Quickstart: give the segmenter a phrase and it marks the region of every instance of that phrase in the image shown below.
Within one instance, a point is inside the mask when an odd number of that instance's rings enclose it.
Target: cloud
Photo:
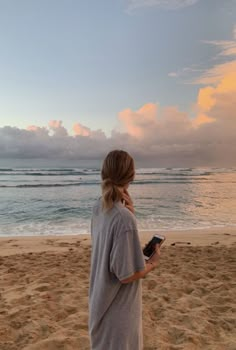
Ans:
[[[206,44],[218,47],[220,50],[221,51],[217,54],[220,56],[236,56],[236,41],[226,41],[220,40],[222,41],[202,41]]]
[[[196,118],[193,119],[192,123],[193,127],[198,128],[202,125],[205,124],[214,122],[215,120],[214,118],[210,118],[210,117],[203,113],[199,113],[201,114],[198,114]]]
[[[191,112],[191,116],[186,112],[179,110],[178,106],[169,106],[163,107],[158,104],[147,103],[136,110],[129,108],[122,110],[118,115],[119,129],[113,130],[109,138],[102,130],[93,130],[78,122],[73,125],[74,135],[70,135],[62,125],[62,121],[52,120],[48,123],[48,127],[39,127],[31,124],[26,130],[8,126],[0,128],[0,158],[29,159],[38,159],[59,160],[63,162],[82,160],[101,160],[109,150],[117,148],[125,149],[131,153],[140,164],[152,166],[234,166],[236,150],[236,62],[232,61],[212,68],[198,79],[204,86],[199,89],[196,101]]]
[[[145,137],[146,133],[146,131],[149,131],[150,127],[155,127],[157,123],[157,118],[156,120],[157,112],[157,105],[152,103],[148,103],[141,107],[138,111],[134,112],[130,109],[126,109],[119,113],[118,117],[122,124],[123,124],[124,128],[129,134],[130,135],[137,138],[141,138]]]
[[[204,73],[199,76],[199,77],[192,81],[193,84],[202,85],[206,85],[210,84],[215,85],[221,81],[226,76],[230,76],[232,72],[236,72],[236,60],[233,61],[224,63],[216,65],[213,67],[209,69],[204,71]]]
[[[37,132],[38,134],[45,135],[45,136],[48,135],[49,131],[46,127],[41,127],[34,125],[30,125],[25,129],[29,131]]]
[[[204,70],[199,68],[189,67],[185,67],[181,69],[180,69],[175,72],[170,72],[168,73],[168,77],[173,78],[179,78],[186,79],[190,77],[192,77],[198,75],[198,77],[200,73],[204,72]]]
[[[91,129],[88,128],[88,127],[81,125],[83,124],[77,123],[73,125],[73,130],[75,134],[75,135],[84,136],[90,136],[92,134]]]
[[[171,72],[167,74],[169,75],[167,76],[174,78],[178,77],[178,73],[176,72]]]
[[[52,120],[48,123],[48,127],[39,127],[31,124],[26,130],[8,126],[0,129],[0,158],[37,159],[41,158],[52,160],[59,159],[62,163],[69,160],[74,161],[85,159],[101,160],[109,150],[117,148],[125,149],[144,165],[157,166],[230,166],[235,165],[236,141],[236,117],[235,113],[236,107],[236,61],[231,61],[211,68],[199,77],[199,82],[204,86],[199,89],[196,101],[191,112],[192,117],[187,113],[181,110],[176,106],[168,106],[164,107],[150,102],[135,110],[128,108],[121,111],[118,115],[120,126],[119,130],[113,130],[110,137],[106,136],[102,130],[93,130],[77,122],[73,127],[74,135],[70,135],[62,125],[62,121]]]
[[[57,121],[59,120],[50,120],[48,124],[50,129],[52,130],[55,136],[61,137],[66,136],[68,135],[67,130],[62,126],[62,122],[61,120]]]
[[[230,120],[236,126],[236,116],[235,112],[236,108],[236,70],[230,73],[226,74],[217,85],[216,87],[205,87],[199,90],[198,101],[197,101],[200,111],[205,112],[216,120],[221,122],[225,122]]]
[[[170,10],[174,10],[186,7],[191,6],[198,2],[200,0],[128,0],[128,10],[130,11],[134,10],[138,8],[151,7],[155,7]]]
[[[104,141],[106,138],[105,134],[101,129],[97,130],[94,131],[87,127],[79,123],[75,123],[73,126],[73,130],[75,135],[78,136],[89,137],[95,140],[99,140]]]
[[[161,108],[156,105],[157,104],[148,103],[136,111],[134,111],[127,109],[119,113],[119,119],[128,133],[131,136],[142,144],[148,145],[148,149],[152,144],[152,148],[156,144],[168,144],[170,145],[177,142],[182,142],[182,139],[192,126],[192,122],[188,117],[187,113],[179,111],[178,107],[172,106]]]
[[[214,66],[200,74],[194,83],[200,85],[196,100],[190,113],[181,110],[176,106],[167,106],[163,107],[159,104],[147,103],[136,110],[127,108],[118,113],[119,129],[114,129],[109,137],[101,130],[93,130],[78,122],[73,125],[74,134],[70,135],[63,125],[61,120],[50,120],[47,126],[41,127],[34,125],[28,126],[26,130],[8,126],[0,128],[0,159],[34,159],[59,160],[62,164],[69,161],[74,162],[78,160],[101,160],[109,150],[117,148],[129,151],[140,164],[156,167],[169,166],[235,166],[236,142],[236,60],[219,64]],[[188,68],[182,71],[188,72]]]
[[[93,130],[79,123],[73,125],[74,135],[70,135],[65,131],[61,121],[51,120],[48,127],[38,127],[34,125],[29,126],[26,130],[8,126],[0,129],[0,158],[37,159],[41,158],[52,161],[56,159],[62,163],[70,161],[75,162],[79,160],[101,160],[109,150],[119,148],[128,150],[140,164],[156,167],[167,166],[235,166],[236,138],[236,118],[235,114],[236,106],[236,72],[227,72],[215,86],[206,86],[200,89],[194,107],[195,117],[191,118],[188,113],[182,111],[176,106],[169,106],[163,107],[153,103],[147,103],[137,110],[125,109],[118,114],[120,125],[119,130],[113,130],[110,137],[106,136],[102,130]]]
[[[29,159],[42,158],[46,160],[48,159],[55,160],[53,159],[65,160],[70,159],[74,160],[81,159],[97,159],[106,153],[106,150],[111,146],[108,139],[102,131],[93,131],[91,136],[84,137],[80,135],[73,136],[69,136],[67,132],[58,134],[57,130],[61,127],[60,121],[59,122],[58,127],[53,135],[50,135],[50,130],[46,128],[42,128],[35,126],[31,126],[26,129],[21,129],[14,127],[7,126],[0,128],[0,158],[5,159],[9,158],[18,159]],[[50,122],[50,127],[52,127],[52,123]],[[57,125],[55,122],[53,125]]]
[[[218,52],[213,59],[215,63],[213,67],[206,68],[204,69],[198,66],[194,65],[191,67],[186,67],[167,73],[170,78],[177,78],[181,79],[183,83],[198,85],[216,84],[228,73],[236,71],[236,24],[232,31],[232,40],[206,40],[200,41],[204,44],[210,46],[215,46],[218,50]],[[222,64],[222,59],[226,60]]]
[[[0,128],[0,158],[27,159],[36,159],[40,158],[52,160],[58,159],[62,163],[70,160],[75,161],[83,159],[101,160],[109,150],[117,148],[127,149],[141,164],[153,166],[166,166],[231,165],[235,163],[234,155],[236,148],[235,134],[236,134],[234,111],[231,96],[218,95],[215,105],[210,109],[208,118],[214,118],[214,122],[208,123],[204,119],[198,124],[200,116],[191,120],[186,113],[180,111],[175,107],[167,107],[159,110],[155,120],[151,120],[148,113],[142,115],[142,123],[146,123],[144,131],[137,134],[131,134],[126,131],[113,130],[111,136],[107,137],[103,134],[98,138],[95,130],[93,135],[85,136],[80,135],[60,137],[43,133],[39,130],[32,131],[9,127]],[[134,110],[131,115],[126,115],[131,126],[137,127],[136,114]],[[225,153],[222,152],[222,144],[224,147]],[[229,114],[225,114],[228,108]]]
[[[233,29],[232,36],[232,40],[214,40],[208,41],[210,40],[204,40],[203,43],[214,46],[215,46],[221,51],[217,54],[220,56],[231,56],[236,57],[236,26],[235,24]]]

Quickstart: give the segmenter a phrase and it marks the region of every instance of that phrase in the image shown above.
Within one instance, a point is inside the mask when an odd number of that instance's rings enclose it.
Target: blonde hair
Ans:
[[[108,153],[103,163],[101,174],[102,180],[102,200],[104,209],[111,209],[115,202],[119,202],[122,198],[122,194],[119,188],[129,184],[130,182],[134,180],[135,172],[134,161],[132,157],[126,152],[122,150],[115,150]]]

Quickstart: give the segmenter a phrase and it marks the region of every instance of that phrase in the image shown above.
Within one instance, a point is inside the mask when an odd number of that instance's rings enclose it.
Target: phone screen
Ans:
[[[151,240],[145,247],[143,250],[143,255],[144,253],[145,258],[150,258],[153,254],[155,250],[155,245],[157,244],[161,244],[164,240],[166,238],[162,237],[154,236]]]

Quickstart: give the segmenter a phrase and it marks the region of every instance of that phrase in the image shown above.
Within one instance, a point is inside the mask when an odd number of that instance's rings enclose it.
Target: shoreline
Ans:
[[[17,254],[52,251],[56,252],[59,251],[65,251],[74,246],[82,244],[84,246],[91,246],[91,238],[90,234],[79,234],[77,235],[56,235],[34,236],[16,236],[0,237],[0,244],[1,248],[0,252],[0,256],[5,256]],[[166,239],[164,246],[178,245],[197,246],[222,245],[230,246],[236,242],[236,227],[224,227],[222,228],[195,229],[189,230],[157,230],[139,231],[139,235],[142,246],[145,245],[154,234],[161,234],[165,235]]]

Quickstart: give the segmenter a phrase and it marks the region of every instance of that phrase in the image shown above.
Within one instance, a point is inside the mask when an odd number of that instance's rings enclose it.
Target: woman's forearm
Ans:
[[[131,276],[130,277],[126,279],[121,281],[121,283],[126,284],[134,281],[144,277],[146,275],[156,267],[153,263],[147,262],[144,270],[136,272]]]

